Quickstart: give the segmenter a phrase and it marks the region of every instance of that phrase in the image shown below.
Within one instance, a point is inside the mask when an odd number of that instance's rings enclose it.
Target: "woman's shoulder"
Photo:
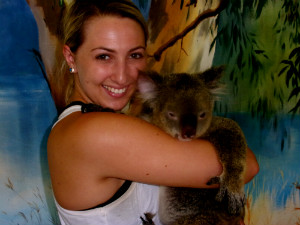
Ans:
[[[50,171],[52,175],[52,181],[56,198],[63,207],[78,210],[77,207],[88,208],[98,203],[105,202],[108,197],[112,195],[119,187],[122,180],[108,177],[108,167],[106,161],[109,160],[105,156],[107,153],[107,145],[103,143],[103,139],[99,138],[104,129],[101,125],[95,125],[95,124],[106,120],[115,114],[103,113],[83,113],[77,110],[59,121],[53,128],[48,139],[48,159]],[[83,197],[79,194],[83,191],[89,193]],[[75,196],[81,196],[79,199]]]
[[[141,130],[143,129],[135,124],[146,123],[140,119],[122,114],[109,112],[93,112],[83,113],[80,111],[76,111],[59,120],[51,130],[48,140],[48,152],[58,148],[62,151],[67,151],[71,148],[76,151],[90,152],[94,150],[101,154],[101,150],[106,149],[106,145],[111,142],[115,142],[117,136],[122,133],[126,133],[127,135],[134,130]],[[90,149],[87,151],[87,147]]]
[[[63,136],[65,140],[66,139],[73,139],[76,135],[76,140],[78,141],[94,134],[95,134],[95,129],[101,130],[101,123],[104,127],[105,123],[102,122],[111,119],[112,115],[109,113],[99,113],[93,112],[87,113],[83,113],[80,111],[75,111],[66,116],[62,116],[55,124],[52,128],[49,138],[50,140],[55,139]]]

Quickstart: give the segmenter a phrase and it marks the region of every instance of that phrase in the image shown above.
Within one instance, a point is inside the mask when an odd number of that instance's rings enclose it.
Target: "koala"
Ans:
[[[237,123],[230,119],[221,117],[213,116],[214,103],[220,86],[220,79],[223,73],[224,67],[214,67],[201,73],[193,74],[184,73],[176,74],[168,74],[162,75],[153,71],[143,73],[138,80],[138,89],[137,102],[140,102],[139,117],[157,126],[176,138],[182,141],[186,141],[197,138],[206,139],[215,145],[221,163],[223,167],[222,175],[212,178],[207,185],[215,184],[219,184],[219,188],[204,189],[169,187],[160,187],[159,206],[159,217],[163,225],[238,225],[243,224],[245,211],[244,206],[245,197],[244,190],[244,176],[246,160],[246,153],[247,145],[243,132]],[[145,224],[155,224],[151,221],[142,219]]]

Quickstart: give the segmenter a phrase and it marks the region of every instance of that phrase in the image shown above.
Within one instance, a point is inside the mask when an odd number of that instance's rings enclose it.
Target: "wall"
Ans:
[[[176,43],[163,51],[159,62],[151,56],[149,63],[152,68],[165,73],[182,71],[197,72],[215,65],[226,64],[227,69],[223,80],[227,87],[226,92],[216,105],[215,113],[233,118],[240,124],[246,136],[249,146],[254,152],[260,164],[260,173],[246,186],[247,200],[247,213],[245,223],[256,225],[264,224],[281,225],[300,224],[300,198],[299,194],[300,170],[300,138],[299,93],[299,49],[300,44],[299,15],[300,7],[298,1],[280,0],[282,1],[260,0],[252,1],[232,0],[216,13],[215,17],[206,17],[190,31],[181,35]],[[57,21],[52,18],[60,12],[62,1],[16,0],[12,1],[0,0],[0,103],[1,107],[0,118],[0,224],[59,224],[53,203],[46,156],[46,141],[49,130],[56,117],[56,110],[50,94],[45,72],[50,74],[55,56],[56,37],[54,32]],[[185,7],[189,1],[177,0],[160,1],[136,0],[135,2],[141,9],[148,20],[151,33],[149,44],[149,54],[152,55],[171,38],[175,37],[209,9],[217,9],[220,2],[199,0],[196,6]]]

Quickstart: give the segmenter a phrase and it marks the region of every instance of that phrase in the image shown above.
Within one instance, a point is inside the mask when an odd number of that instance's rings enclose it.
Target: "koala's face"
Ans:
[[[212,96],[203,83],[199,82],[195,85],[192,85],[188,88],[184,86],[172,85],[175,82],[181,82],[182,80],[180,76],[179,78],[170,83],[168,83],[160,90],[156,100],[152,103],[153,111],[152,120],[154,124],[165,130],[169,134],[181,140],[188,140],[200,137],[208,128],[210,124],[212,116],[213,102]]]
[[[143,79],[139,85],[139,89],[148,108],[151,108],[152,112],[149,121],[161,128],[171,135],[181,140],[188,140],[199,137],[204,134],[210,125],[212,117],[214,101],[212,91],[216,86],[212,81],[216,81],[214,76],[209,79],[202,74],[170,74],[162,76],[156,73],[150,75],[151,80]]]

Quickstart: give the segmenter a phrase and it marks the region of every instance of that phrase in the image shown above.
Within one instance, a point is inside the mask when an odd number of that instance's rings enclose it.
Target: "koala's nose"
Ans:
[[[190,139],[194,138],[196,133],[196,129],[194,127],[188,126],[186,126],[182,128],[182,132],[181,134],[183,139]]]
[[[197,116],[193,114],[185,114],[187,115],[183,115],[181,119],[181,135],[183,139],[190,139],[194,138],[196,134],[197,122]]]

